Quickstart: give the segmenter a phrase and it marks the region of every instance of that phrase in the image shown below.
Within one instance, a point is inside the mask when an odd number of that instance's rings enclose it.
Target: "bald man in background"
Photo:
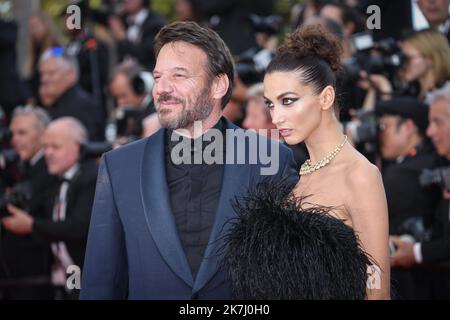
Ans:
[[[67,268],[72,265],[76,265],[82,268],[92,205],[94,196],[97,172],[97,164],[93,161],[82,161],[82,145],[88,142],[88,136],[86,128],[77,119],[70,117],[62,117],[50,123],[44,133],[42,140],[45,158],[49,173],[56,176],[60,179],[60,183],[48,191],[53,194],[50,201],[45,201],[36,205],[33,209],[44,213],[45,218],[34,218],[31,214],[11,205],[7,206],[11,216],[2,219],[3,226],[10,232],[20,235],[31,235],[49,244],[53,258],[53,262],[49,271],[52,283],[55,289],[55,299],[68,299],[77,298],[79,290],[70,290],[66,287],[67,273]]]

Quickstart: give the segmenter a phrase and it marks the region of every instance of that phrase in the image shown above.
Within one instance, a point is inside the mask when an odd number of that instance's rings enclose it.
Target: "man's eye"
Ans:
[[[293,103],[299,99],[293,98],[283,98],[282,100],[282,104],[285,105],[289,105]]]
[[[174,78],[179,79],[185,78],[187,77],[183,74],[174,74]]]

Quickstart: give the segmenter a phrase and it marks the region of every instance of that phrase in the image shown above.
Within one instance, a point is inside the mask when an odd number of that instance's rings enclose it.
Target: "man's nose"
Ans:
[[[162,76],[155,82],[153,90],[154,94],[159,95],[173,92],[173,85],[171,81],[165,77]]]

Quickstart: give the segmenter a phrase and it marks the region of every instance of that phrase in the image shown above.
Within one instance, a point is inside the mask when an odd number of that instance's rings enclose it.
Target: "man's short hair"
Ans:
[[[440,88],[433,91],[427,94],[426,99],[426,100],[430,106],[438,101],[445,100],[448,102],[448,113],[450,116],[450,82],[446,82],[445,85]]]
[[[248,88],[246,93],[246,97],[248,100],[251,99],[261,99],[261,101],[263,101],[264,95],[264,87],[263,83],[256,83]],[[265,107],[264,108],[264,112],[269,122],[270,120],[271,122],[271,117],[269,108]]]
[[[26,116],[33,115],[36,117],[37,121],[37,129],[39,132],[43,132],[48,125],[50,124],[51,120],[51,119],[47,112],[43,109],[39,107],[35,107],[31,105],[26,105],[24,106],[19,106],[15,108],[12,115],[12,119],[13,119],[19,116]]]
[[[132,59],[127,59],[115,67],[112,73],[111,80],[112,81],[117,75],[121,74],[125,76],[129,81],[131,86],[131,84],[132,80],[142,72],[145,70],[134,60]]]
[[[75,141],[81,145],[85,144],[89,141],[88,132],[84,125],[77,119],[73,117],[65,116],[67,117],[62,117],[52,121],[49,126],[53,126],[57,124],[63,125],[63,126],[67,127],[67,132],[69,132],[71,136]]]
[[[39,64],[43,63],[42,62],[52,58],[57,58],[60,62],[62,67],[66,69],[71,69],[75,71],[77,79],[78,79],[79,71],[79,67],[78,62],[76,57],[67,53],[67,52],[64,48],[60,47],[55,47],[45,50],[44,52],[41,56],[39,60]]]
[[[206,53],[208,61],[207,65],[209,75],[213,78],[223,74],[227,75],[229,82],[229,87],[221,102],[223,108],[231,98],[234,75],[233,58],[227,46],[217,33],[211,29],[202,27],[194,22],[174,22],[162,28],[157,35],[155,39],[154,49],[155,53],[155,58],[157,58],[160,51],[163,46],[169,43],[178,42],[185,42],[198,47]]]

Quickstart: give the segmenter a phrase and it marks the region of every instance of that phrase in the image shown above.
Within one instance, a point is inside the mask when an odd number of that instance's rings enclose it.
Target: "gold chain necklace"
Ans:
[[[325,166],[331,162],[341,150],[349,138],[345,134],[345,138],[343,143],[335,148],[331,153],[316,163],[312,164],[310,159],[306,160],[304,164],[301,167],[300,171],[300,175],[310,174],[311,173]]]

